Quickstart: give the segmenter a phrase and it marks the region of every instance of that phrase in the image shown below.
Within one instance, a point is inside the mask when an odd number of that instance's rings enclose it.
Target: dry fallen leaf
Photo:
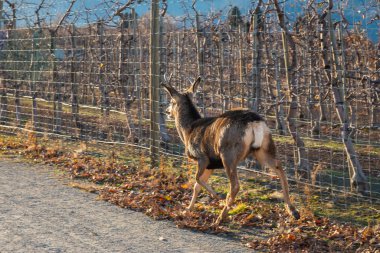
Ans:
[[[189,188],[189,184],[185,183],[186,184],[181,184],[181,186],[179,186],[183,189],[188,189]]]

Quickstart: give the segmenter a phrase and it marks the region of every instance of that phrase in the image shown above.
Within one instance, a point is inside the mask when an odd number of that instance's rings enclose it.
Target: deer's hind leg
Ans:
[[[254,156],[262,166],[266,166],[273,170],[279,176],[281,184],[283,191],[284,200],[286,209],[288,213],[294,217],[295,219],[299,219],[300,217],[299,213],[293,205],[290,200],[289,193],[289,189],[287,177],[282,167],[280,161],[276,160],[275,148],[272,140],[270,137],[269,142],[270,142],[268,146],[264,146],[257,150],[255,150],[253,154]]]

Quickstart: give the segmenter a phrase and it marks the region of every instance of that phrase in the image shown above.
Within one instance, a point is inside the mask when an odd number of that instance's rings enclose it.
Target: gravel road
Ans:
[[[249,249],[235,241],[220,237],[176,228],[172,223],[163,221],[155,221],[140,213],[118,207],[105,202],[96,200],[96,195],[66,186],[64,179],[43,165],[32,165],[3,159],[0,164],[0,252],[122,252],[249,252]]]

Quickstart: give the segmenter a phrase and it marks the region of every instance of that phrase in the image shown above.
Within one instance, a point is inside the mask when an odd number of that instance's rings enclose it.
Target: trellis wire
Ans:
[[[129,145],[138,149],[149,149],[156,156],[165,155],[183,160],[184,147],[180,142],[173,121],[167,119],[164,113],[168,98],[158,85],[165,73],[173,73],[173,85],[182,90],[199,74],[203,80],[195,102],[204,116],[215,116],[227,110],[239,107],[253,108],[266,118],[275,138],[279,155],[294,185],[307,185],[332,194],[337,192],[373,203],[380,200],[380,88],[378,23],[379,2],[346,0],[328,7],[334,1],[261,1],[234,7],[223,1],[165,1],[159,6],[160,12],[153,23],[150,14],[151,1],[76,1],[47,1],[28,4],[21,1],[2,1],[2,11],[0,17],[0,68],[2,78],[0,88],[0,119],[2,132],[12,133],[16,128],[78,139]],[[157,46],[150,44],[151,24],[158,25]],[[158,53],[157,70],[152,76],[151,53]],[[268,174],[263,168],[241,165],[243,169]]]

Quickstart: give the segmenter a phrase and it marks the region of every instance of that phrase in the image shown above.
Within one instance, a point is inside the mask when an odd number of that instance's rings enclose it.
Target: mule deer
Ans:
[[[202,118],[192,101],[192,96],[201,80],[200,76],[194,81],[189,89],[182,94],[170,85],[171,76],[166,82],[161,84],[171,97],[171,102],[167,110],[170,117],[174,118],[176,127],[179,135],[185,146],[187,156],[197,162],[196,182],[194,186],[192,199],[188,207],[190,210],[194,207],[198,194],[203,186],[213,197],[218,198],[217,194],[207,183],[208,179],[215,169],[224,167],[230,182],[230,188],[226,199],[226,203],[216,222],[218,225],[227,215],[228,211],[231,207],[239,190],[239,182],[237,172],[237,165],[249,155],[253,155],[261,165],[267,166],[275,171],[278,175],[281,182],[286,209],[295,219],[299,219],[299,213],[291,203],[289,196],[288,184],[286,176],[279,162],[276,158],[276,149],[269,129],[261,116],[249,110],[234,110],[226,112],[217,117],[212,117]]]

